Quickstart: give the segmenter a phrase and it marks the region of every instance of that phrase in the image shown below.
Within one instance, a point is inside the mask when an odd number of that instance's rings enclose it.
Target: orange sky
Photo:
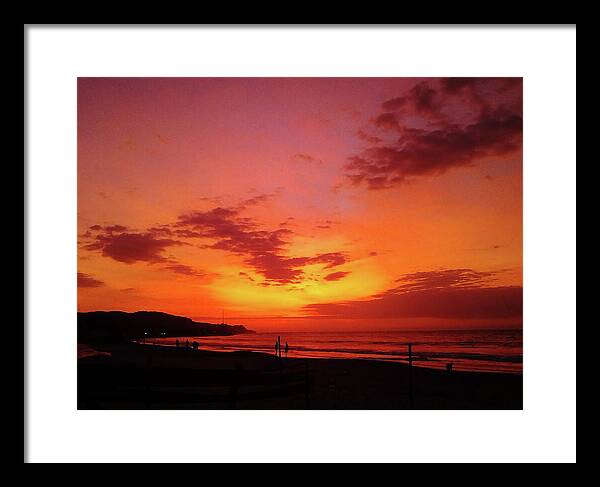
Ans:
[[[224,309],[227,322],[244,323],[255,329],[375,329],[437,327],[520,327],[522,316],[522,79],[308,78],[166,78],[80,78],[78,87],[78,310],[155,310],[218,322]]]

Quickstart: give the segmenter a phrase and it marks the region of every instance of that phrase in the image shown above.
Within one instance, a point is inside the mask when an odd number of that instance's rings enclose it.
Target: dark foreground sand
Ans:
[[[513,374],[462,372],[452,372],[412,367],[412,373],[406,364],[354,359],[280,359],[272,355],[250,352],[208,352],[144,345],[130,344],[103,348],[112,355],[87,356],[78,360],[78,409],[411,409],[522,409],[522,376]],[[410,390],[412,374],[412,401]]]

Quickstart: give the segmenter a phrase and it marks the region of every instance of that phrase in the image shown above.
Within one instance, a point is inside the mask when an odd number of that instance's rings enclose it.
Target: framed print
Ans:
[[[576,454],[576,26],[228,25],[25,25],[26,292],[25,297],[25,462],[574,462]]]

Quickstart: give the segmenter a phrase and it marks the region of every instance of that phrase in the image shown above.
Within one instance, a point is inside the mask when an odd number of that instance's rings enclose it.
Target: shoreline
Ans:
[[[337,356],[318,356],[310,355],[310,352],[299,352],[295,348],[289,357],[282,357],[283,360],[351,360],[381,362],[399,364],[408,366],[408,358],[376,358],[369,356],[362,357],[357,355],[345,357]],[[441,371],[445,370],[446,363],[452,362],[453,358],[450,358],[446,361],[424,358],[421,356],[413,358],[413,367]],[[206,349],[207,343],[202,343],[203,348],[197,351],[213,353],[222,353],[226,354],[237,353],[250,353],[263,355],[271,357],[275,357],[275,353],[258,350],[239,348],[231,345],[231,349]],[[522,375],[522,369],[516,370],[501,370],[469,368],[463,365],[454,366],[453,371],[458,372],[496,374]],[[135,342],[140,345],[145,346],[149,346],[172,349],[177,346],[166,343],[144,343]],[[518,362],[506,360],[500,362],[517,363],[522,363],[522,361]],[[189,337],[192,338],[204,338],[202,337]],[[387,355],[381,355],[381,357],[385,357]]]

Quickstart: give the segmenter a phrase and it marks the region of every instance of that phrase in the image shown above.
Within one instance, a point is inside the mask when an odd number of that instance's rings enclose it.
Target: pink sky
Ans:
[[[376,329],[428,327],[521,326],[522,315],[522,79],[310,78],[79,78],[78,89],[78,253],[79,310],[158,310],[199,319],[219,320],[223,309],[232,321],[246,323],[257,329]]]

